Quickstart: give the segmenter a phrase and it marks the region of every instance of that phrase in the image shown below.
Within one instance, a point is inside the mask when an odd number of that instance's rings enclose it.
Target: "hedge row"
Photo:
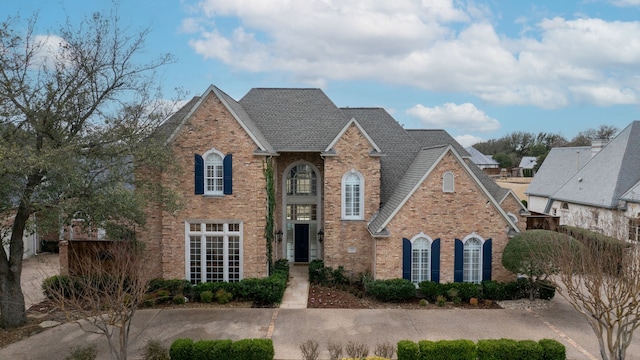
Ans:
[[[451,301],[460,300],[467,303],[471,298],[487,299],[496,301],[503,300],[514,300],[528,297],[530,282],[526,279],[521,278],[516,281],[503,283],[494,281],[485,281],[480,284],[466,283],[437,283],[429,281],[421,282],[419,286],[420,293],[425,296],[428,301],[433,302],[441,295]],[[542,282],[539,283],[537,297],[549,300],[555,296],[555,289],[552,285]]]
[[[273,344],[271,339],[244,339],[236,341],[226,340],[200,340],[196,342],[190,339],[176,339],[172,344],[169,351],[171,360],[211,360],[215,359],[242,360],[248,359],[259,360],[273,360],[275,353]]]
[[[488,340],[480,340],[475,344],[469,340],[450,340],[432,341],[424,340],[417,343],[409,340],[402,340],[398,342],[397,347],[398,360],[498,360],[526,359],[531,360],[566,360],[566,350],[564,346],[556,340],[548,339],[543,339],[537,342],[530,340],[524,340],[518,341],[510,339],[490,339]]]
[[[201,283],[194,286],[187,280],[179,279],[154,279],[149,282],[149,288],[143,304],[149,306],[164,302],[171,301],[178,303],[184,302],[185,297],[193,301],[209,300],[207,302],[215,300],[222,303],[235,299],[253,301],[256,306],[270,306],[280,303],[286,287],[289,271],[289,266],[287,260],[278,260],[275,265],[273,274],[266,278],[254,278],[244,279],[238,282],[223,282]],[[64,293],[67,297],[73,292],[77,293],[82,290],[79,282],[68,276],[58,275],[44,279],[42,288],[45,295],[50,298],[55,294]],[[99,283],[104,282],[100,277],[94,280]],[[206,294],[203,298],[203,293],[208,293],[210,297]]]

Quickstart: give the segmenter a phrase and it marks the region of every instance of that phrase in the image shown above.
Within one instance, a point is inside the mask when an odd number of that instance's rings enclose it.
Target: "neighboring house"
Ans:
[[[580,227],[595,230],[620,239],[640,241],[640,121],[634,121],[616,136],[610,143],[603,147],[598,141],[591,147],[579,147],[553,148],[546,158],[527,190],[529,210],[560,217],[560,224]]]
[[[535,174],[535,167],[537,164],[537,158],[532,156],[523,156],[518,167],[519,169],[518,176],[522,177],[524,176],[529,177],[533,177]]]
[[[35,227],[29,224],[29,226],[25,231],[23,235],[23,258],[27,258],[37,254],[40,250],[38,233],[36,232]],[[6,254],[9,256],[11,233],[12,235],[11,228],[15,214],[7,215],[0,219],[0,242],[3,246]]]
[[[464,149],[471,155],[470,160],[482,170],[486,169],[499,168],[499,163],[493,159],[493,158],[482,153],[473,147],[468,147]]]
[[[275,259],[284,258],[293,263],[305,263],[321,258],[328,267],[343,266],[350,274],[367,273],[378,279],[407,278],[416,283],[424,280],[479,282],[486,279],[509,280],[514,276],[501,266],[501,254],[510,237],[524,228],[526,210],[512,191],[500,187],[468,160],[469,154],[444,130],[406,130],[382,108],[338,108],[320,89],[253,89],[237,102],[215,86],[211,86],[200,96],[193,99],[162,125],[155,135],[162,138],[181,170],[149,175],[174,191],[182,207],[174,213],[167,213],[159,206],[149,209],[146,230],[138,233],[153,257],[150,272],[165,278],[185,278],[194,283],[209,281],[237,281],[243,278],[268,276],[264,230],[266,222],[267,195],[264,168],[267,161],[273,162],[276,198],[275,221],[278,234],[273,246]]]

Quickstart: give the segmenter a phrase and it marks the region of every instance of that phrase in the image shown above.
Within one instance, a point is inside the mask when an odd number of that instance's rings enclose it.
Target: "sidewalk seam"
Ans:
[[[275,322],[278,316],[279,312],[279,308],[276,308],[273,313],[271,319],[270,323],[268,327],[266,337],[267,339],[271,339],[272,337],[275,325]]]
[[[536,319],[540,320],[543,324],[549,328],[559,336],[567,341],[571,345],[586,356],[591,360],[599,360],[590,353],[562,331],[558,329],[547,321],[541,318],[535,313],[531,309],[527,309],[527,313],[528,312],[533,315]]]

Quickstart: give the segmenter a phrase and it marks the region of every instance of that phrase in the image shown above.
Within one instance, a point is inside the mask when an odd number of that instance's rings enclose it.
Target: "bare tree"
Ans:
[[[543,255],[545,261],[551,261],[557,270],[557,274],[549,279],[555,283],[558,293],[566,299],[578,312],[582,314],[592,328],[598,340],[602,360],[623,360],[634,333],[640,324],[640,256],[638,246],[583,229],[571,228],[567,233],[578,240],[547,242],[545,246],[553,246],[552,251],[535,252]]]
[[[103,228],[110,222],[128,222],[144,224],[144,203],[159,199],[159,193],[133,176],[132,165],[154,168],[169,164],[160,144],[145,140],[165,117],[166,104],[154,84],[154,70],[174,60],[167,54],[149,62],[140,62],[139,54],[144,50],[144,39],[150,30],[146,29],[131,34],[120,23],[116,12],[106,14],[96,13],[77,24],[68,23],[54,34],[37,34],[37,15],[25,23],[16,17],[10,17],[0,25],[0,217],[11,219],[0,226],[7,234],[8,251],[0,246],[0,328],[21,326],[26,320],[23,294],[20,283],[22,270],[23,238],[28,222],[35,217],[39,220],[48,219],[53,228],[42,230],[55,232],[75,218],[81,218],[92,226]]]
[[[112,357],[121,360],[126,360],[132,319],[137,309],[144,300],[150,278],[145,268],[146,260],[143,244],[133,240],[115,240],[117,241],[73,243],[69,251],[70,261],[73,265],[72,274],[68,277],[54,277],[45,283],[43,289],[49,298],[56,303],[59,308],[64,310],[69,320],[74,321],[85,331],[102,335],[106,337]]]

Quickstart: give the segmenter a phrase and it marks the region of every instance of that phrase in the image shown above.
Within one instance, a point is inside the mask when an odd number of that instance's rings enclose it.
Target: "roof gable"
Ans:
[[[257,88],[249,91],[239,102],[241,106],[255,123],[269,143],[279,152],[300,152],[304,151],[323,152],[350,119],[319,89],[263,88]]]
[[[424,148],[419,151],[410,167],[402,178],[393,194],[376,215],[370,222],[368,226],[369,231],[374,235],[385,234],[385,228],[394,217],[433,171],[447,153],[451,153],[462,167],[482,191],[490,200],[494,207],[502,216],[513,230],[517,232],[520,231],[513,221],[506,213],[497,200],[478,177],[473,170],[477,166],[469,166],[457,152],[452,145],[447,145],[430,148]],[[506,189],[505,196],[510,192]]]
[[[608,208],[616,208],[622,196],[634,186],[640,179],[640,129],[640,121],[634,121],[599,152],[583,167],[578,170],[552,197],[557,200]]]
[[[464,158],[471,157],[471,156],[447,131],[440,129],[408,129],[407,131],[421,146],[426,147],[445,145],[452,145],[460,156]]]
[[[367,132],[359,123],[355,118],[351,118],[349,121],[338,134],[324,150],[325,154],[331,151],[335,145],[350,127],[353,125],[357,128],[373,148],[374,153],[378,153],[375,155],[380,155],[382,152],[378,146],[372,139]]]
[[[478,150],[471,146],[464,149],[471,155],[471,160],[474,164],[479,165],[487,165],[498,166],[498,162],[496,161],[492,158],[482,153]]]

